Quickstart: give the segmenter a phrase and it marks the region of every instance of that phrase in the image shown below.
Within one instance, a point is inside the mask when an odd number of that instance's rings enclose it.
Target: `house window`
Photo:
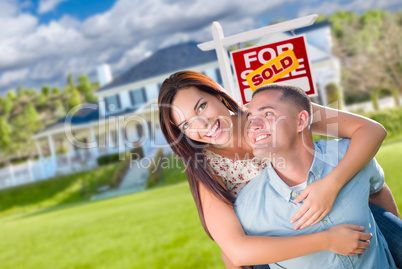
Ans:
[[[121,108],[120,96],[117,94],[115,95],[106,97],[105,100],[106,107],[106,111],[110,112],[114,112],[120,110]]]
[[[130,90],[130,95],[131,103],[133,106],[137,106],[142,104],[146,102],[147,100],[144,86],[143,88],[138,89],[131,91]]]

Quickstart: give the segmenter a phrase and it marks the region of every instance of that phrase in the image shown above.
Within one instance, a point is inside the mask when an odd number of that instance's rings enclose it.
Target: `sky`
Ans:
[[[70,73],[76,77],[81,74],[86,74],[93,80],[97,80],[96,67],[104,63],[110,64],[113,76],[117,76],[159,49],[187,41],[203,42],[212,40],[211,25],[213,21],[219,21],[226,36],[262,27],[274,20],[285,19],[293,19],[310,14],[329,15],[338,10],[347,10],[361,13],[370,8],[378,8],[391,11],[402,10],[402,0],[285,0],[168,0],[18,0],[0,0],[0,96],[20,85],[24,88],[35,88],[39,90],[44,85],[63,88]]]

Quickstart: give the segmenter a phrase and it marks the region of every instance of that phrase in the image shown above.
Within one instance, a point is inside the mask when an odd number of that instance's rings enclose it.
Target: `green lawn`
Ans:
[[[376,158],[379,163],[382,167],[384,171],[385,175],[385,180],[387,184],[391,189],[394,196],[399,209],[400,213],[402,213],[402,141],[399,142],[391,143],[382,146],[379,152],[377,153]]]
[[[122,163],[115,163],[103,166],[93,170],[73,174],[36,182],[7,189],[0,190],[0,217],[8,215],[31,212],[33,211],[76,202],[80,202],[89,200],[91,196],[97,193],[97,189],[106,185],[113,184],[113,180],[115,180],[114,173],[121,169]]]
[[[0,221],[0,264],[2,269],[24,269],[95,268],[109,268],[113,269],[136,268],[224,268],[220,258],[220,251],[216,244],[207,237],[201,226],[191,194],[186,183],[180,183],[176,185],[157,188],[148,191],[96,202],[86,202],[24,215],[3,217]],[[385,170],[387,183],[391,188],[401,211],[402,208],[402,172],[399,168],[402,157],[402,142],[384,145],[376,157]]]
[[[119,268],[222,268],[219,249],[205,234],[200,224],[194,203],[186,182],[180,184],[97,202],[92,202],[52,211],[15,218],[9,217],[0,221],[0,260],[1,268],[20,269],[69,268]]]

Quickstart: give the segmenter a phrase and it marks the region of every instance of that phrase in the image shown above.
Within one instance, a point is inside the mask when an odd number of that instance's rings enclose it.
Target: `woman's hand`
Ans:
[[[332,208],[339,190],[340,190],[338,184],[334,184],[334,181],[324,178],[314,182],[309,185],[294,199],[293,203],[298,203],[304,200],[303,204],[295,214],[290,221],[291,224],[297,221],[294,227],[294,231],[300,228],[302,229],[310,225],[315,225],[320,221],[329,213]]]
[[[355,255],[364,253],[367,248],[369,248],[370,244],[369,240],[372,238],[372,235],[367,233],[363,233],[364,227],[356,225],[346,224],[341,224],[333,227],[326,231],[329,238],[328,242],[329,244],[327,249],[335,253],[343,255]]]

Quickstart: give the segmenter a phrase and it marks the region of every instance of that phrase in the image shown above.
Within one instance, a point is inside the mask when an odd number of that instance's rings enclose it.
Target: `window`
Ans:
[[[137,106],[142,104],[146,102],[147,100],[146,96],[145,89],[143,86],[142,88],[131,91],[130,90],[130,95],[131,103],[133,106]]]
[[[106,97],[105,99],[106,111],[110,112],[114,112],[119,110],[121,109],[121,105],[119,93],[115,95]]]

